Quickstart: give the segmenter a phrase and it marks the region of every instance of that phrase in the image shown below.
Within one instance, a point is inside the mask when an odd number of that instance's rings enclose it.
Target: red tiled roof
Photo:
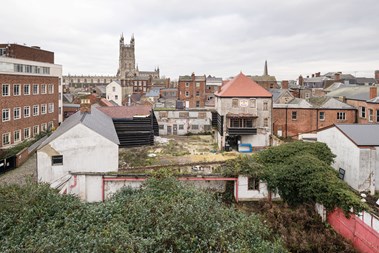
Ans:
[[[241,72],[240,74],[239,74],[227,83],[222,86],[221,87],[221,91],[216,92],[215,95],[219,97],[272,97],[272,94],[258,84],[254,81],[247,77]]]
[[[104,98],[101,98],[99,102],[100,105],[103,106],[109,106],[107,107],[111,106],[115,106],[113,104]]]
[[[102,107],[101,107],[96,108],[109,116],[114,119],[131,118],[132,118],[136,116],[150,116],[151,112],[151,106],[143,105],[136,105],[132,106],[122,106]]]

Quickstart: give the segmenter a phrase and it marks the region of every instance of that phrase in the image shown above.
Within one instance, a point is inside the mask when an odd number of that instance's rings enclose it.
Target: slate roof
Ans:
[[[251,76],[250,78],[256,82],[261,82],[276,81],[276,77],[275,76],[265,75],[259,76],[255,75],[257,76]]]
[[[82,113],[79,111],[72,115],[64,121],[62,123],[39,147],[38,149],[40,149],[52,141],[68,131],[75,126],[79,124],[83,124],[85,126],[116,144],[119,144],[119,140],[112,120],[109,116],[98,110],[95,106],[91,106],[91,113]]]
[[[352,86],[354,87],[348,86],[350,87],[342,87],[328,93],[327,96],[332,97],[339,97],[343,96],[348,99],[359,100],[361,100],[366,101],[370,99],[370,86]],[[377,94],[379,97],[379,90],[378,88],[378,94]]]
[[[145,96],[148,97],[159,97],[160,91],[163,88],[159,87],[154,87],[152,88],[147,92]]]
[[[315,108],[326,109],[355,109],[353,106],[349,105],[338,100],[334,98],[330,97],[313,97],[308,99],[308,102],[312,104]]]
[[[97,108],[101,111],[113,119],[123,119],[127,118],[131,119],[131,118],[141,116],[145,117],[150,116],[152,110],[151,106],[145,105],[135,105],[131,106],[121,106],[105,107]]]
[[[353,142],[358,146],[379,146],[379,124],[335,124],[336,128],[340,130],[343,133]]]
[[[240,74],[239,74],[231,80],[222,86],[221,87],[221,91],[217,91],[214,96],[223,97],[272,97],[272,94],[254,81],[246,76],[241,72]]]

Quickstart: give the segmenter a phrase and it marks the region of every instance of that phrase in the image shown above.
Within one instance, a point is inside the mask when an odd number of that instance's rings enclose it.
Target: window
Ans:
[[[24,106],[24,118],[30,117],[30,106]]]
[[[18,130],[14,131],[14,141],[15,143],[21,141],[21,130]]]
[[[42,67],[42,73],[45,74],[50,74],[50,68],[48,67]]]
[[[24,84],[24,95],[30,95],[30,84]]]
[[[376,110],[376,122],[379,123],[379,110]]]
[[[200,96],[200,92],[198,91],[196,91],[196,96],[199,97]]]
[[[369,122],[373,122],[373,109],[369,109],[368,111],[369,113],[368,117],[369,115]]]
[[[52,121],[48,122],[47,126],[47,130],[50,131],[53,129],[54,125]]]
[[[338,177],[342,180],[344,180],[345,174],[345,170],[341,168],[339,168],[339,173]]]
[[[118,100],[118,95],[115,95],[115,100]]]
[[[325,112],[319,112],[319,117],[320,121],[324,121],[325,119]]]
[[[33,95],[35,95],[39,94],[39,88],[38,84],[33,84]]]
[[[2,140],[3,146],[6,145],[10,144],[10,133],[4,133],[2,136]]]
[[[346,117],[345,112],[337,112],[337,120],[346,120]]]
[[[116,91],[116,87],[112,87],[112,91],[115,92]]]
[[[9,86],[11,85],[8,84],[3,84],[2,87],[2,96],[10,96]]]
[[[49,103],[48,106],[48,111],[49,113],[53,113],[54,111],[54,103]]]
[[[297,120],[297,111],[293,111],[291,114],[292,121],[293,120]]]
[[[159,111],[159,117],[162,118],[167,118],[168,116],[168,112],[161,111],[160,113]]]
[[[2,120],[3,122],[11,120],[10,119],[10,109],[3,109],[2,112]]]
[[[34,137],[38,135],[39,133],[39,127],[40,126],[37,125],[33,126],[33,135]]]
[[[265,101],[263,103],[263,110],[267,111],[268,109],[268,103],[269,102]]]
[[[248,180],[248,190],[257,190],[259,191],[260,182],[259,178],[255,177],[249,177]]]
[[[179,130],[183,130],[184,129],[184,125],[179,125]]]
[[[196,88],[199,88],[200,86],[200,82],[196,82]]]
[[[52,165],[63,165],[63,156],[61,155],[54,155],[56,156],[52,156]]]
[[[268,127],[268,118],[264,118],[264,127]]]
[[[41,114],[46,114],[47,105],[45,104],[41,104]]]
[[[13,95],[16,96],[20,96],[21,94],[20,84],[14,84],[13,87]]]
[[[255,108],[256,106],[256,99],[250,99],[250,106],[251,108]]]
[[[41,132],[46,132],[47,130],[47,125],[48,124],[44,123],[42,124],[41,125]]]
[[[196,107],[200,107],[200,101],[196,101]]]
[[[15,109],[14,107],[14,120],[20,119],[21,117],[21,108],[20,107],[16,107]]]
[[[253,120],[250,118],[231,118],[230,121],[230,127],[233,128],[252,128],[253,126]]]
[[[198,130],[199,128],[199,126],[197,125],[193,125],[190,127],[194,130]]]
[[[366,118],[366,108],[364,107],[359,107],[360,111],[360,117],[362,118]]]
[[[189,91],[185,91],[185,96],[187,97],[191,96],[189,94]]]
[[[189,82],[186,82],[185,85],[187,87],[189,87]]]
[[[159,125],[159,129],[161,130],[164,130],[164,125]]]
[[[238,99],[232,99],[232,106],[233,108],[237,108],[238,106]]]
[[[26,139],[30,138],[30,128],[24,128],[24,139]]]
[[[37,105],[33,105],[33,116],[38,116],[39,114],[39,106]]]
[[[46,84],[41,84],[41,94],[46,94],[47,92]]]

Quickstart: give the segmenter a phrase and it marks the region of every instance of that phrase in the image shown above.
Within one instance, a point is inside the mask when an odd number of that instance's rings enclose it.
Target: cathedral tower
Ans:
[[[130,42],[130,44],[124,44],[124,38],[122,33],[120,40],[119,45],[120,43],[119,56],[119,67],[118,71],[117,76],[121,81],[123,84],[123,80],[127,80],[135,76],[136,72],[135,57],[135,42],[134,35],[132,35]]]

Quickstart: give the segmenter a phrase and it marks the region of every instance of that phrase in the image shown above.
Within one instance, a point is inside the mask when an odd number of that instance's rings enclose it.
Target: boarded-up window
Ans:
[[[238,99],[232,99],[232,106],[233,108],[237,108],[238,106]]]
[[[206,113],[204,112],[199,112],[198,114],[198,118],[201,119],[207,118],[206,117]]]
[[[52,165],[63,165],[63,156],[61,155],[55,155],[57,156],[52,156]]]
[[[188,118],[189,117],[189,113],[187,112],[179,112],[179,118]]]

